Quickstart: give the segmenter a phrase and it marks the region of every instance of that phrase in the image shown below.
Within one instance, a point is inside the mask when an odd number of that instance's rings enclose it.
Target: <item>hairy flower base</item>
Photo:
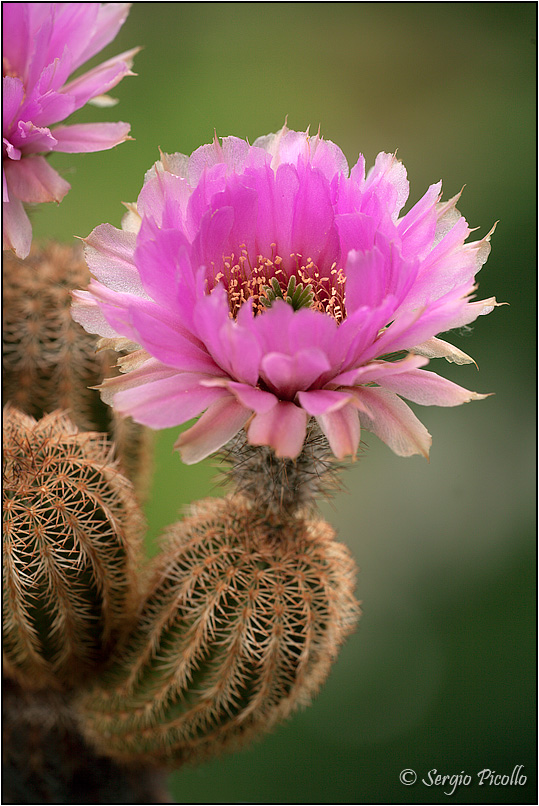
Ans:
[[[230,484],[235,494],[240,494],[250,501],[259,511],[275,517],[293,516],[299,511],[316,513],[318,497],[330,498],[333,493],[341,489],[340,474],[343,465],[335,460],[326,438],[313,419],[308,427],[305,441],[299,456],[294,459],[277,458],[271,448],[263,446],[253,446],[247,439],[245,431],[240,431],[218,454],[223,464],[223,480]]]
[[[238,496],[227,499],[211,499],[197,504],[188,518],[166,530],[166,549],[154,563],[153,582],[127,646],[101,682],[79,700],[81,723],[88,739],[114,759],[176,766],[233,748],[268,730],[300,706],[308,704],[325,679],[341,643],[355,625],[359,612],[353,593],[356,569],[348,550],[334,540],[334,532],[325,521],[293,517],[269,517]]]
[[[98,226],[86,240],[85,255],[94,278],[87,290],[74,293],[73,317],[89,330],[132,354],[120,364],[124,376],[104,383],[102,398],[116,409],[153,428],[167,428],[201,415],[197,423],[181,435],[177,445],[185,462],[194,463],[218,450],[244,428],[250,445],[271,447],[278,458],[294,459],[300,455],[310,422],[314,419],[338,459],[357,453],[362,427],[374,432],[399,455],[428,454],[432,438],[402,398],[424,405],[454,406],[483,397],[423,369],[432,356],[463,363],[473,360],[436,335],[460,327],[493,310],[495,299],[472,302],[476,274],[488,257],[490,233],[478,242],[464,243],[471,231],[456,207],[458,196],[442,204],[440,182],[433,186],[403,217],[400,213],[409,193],[404,166],[391,155],[382,153],[367,176],[362,156],[350,172],[343,154],[334,143],[285,128],[251,145],[231,136],[200,148],[190,156],[164,154],[148,175],[136,205],[129,205],[120,231],[108,225]]]

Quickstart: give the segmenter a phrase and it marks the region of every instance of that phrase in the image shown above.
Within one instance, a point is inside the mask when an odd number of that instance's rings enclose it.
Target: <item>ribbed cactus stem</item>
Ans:
[[[137,605],[137,575],[142,519],[131,484],[119,471],[106,435],[89,432],[81,434],[65,414],[54,412],[37,422],[8,405],[4,411],[3,463],[4,467],[3,507],[4,519],[3,544],[4,592],[3,601],[5,671],[27,688],[68,688],[77,684],[99,669],[111,648],[130,625]]]
[[[98,393],[89,389],[101,381],[108,370],[107,356],[96,352],[96,337],[87,333],[73,321],[70,312],[72,289],[89,282],[89,273],[83,259],[81,247],[51,243],[42,249],[34,246],[27,260],[20,260],[11,253],[5,255],[3,283],[3,361],[5,398],[29,415],[39,418],[45,413],[58,409],[70,411],[75,424],[82,429],[108,431],[109,414],[100,401]]]
[[[325,679],[339,647],[356,622],[360,611],[353,594],[356,568],[348,550],[335,541],[333,529],[325,522],[297,515],[279,519],[255,508],[247,499],[237,496],[223,499],[210,499],[196,505],[189,517],[168,529],[164,551],[155,561],[151,585],[137,623],[125,648],[94,688],[80,699],[79,706],[84,733],[98,748],[115,758],[133,761],[138,759],[175,766],[237,745],[273,727],[299,706],[307,704]]]
[[[11,253],[5,253],[3,276],[3,396],[25,413],[37,418],[57,409],[66,410],[78,428],[106,432],[117,442],[117,457],[142,498],[147,491],[152,439],[151,432],[127,418],[122,419],[102,402],[96,387],[107,377],[116,374],[110,351],[97,351],[98,337],[88,333],[71,318],[71,290],[87,285],[90,275],[80,247],[50,243],[42,248],[34,246],[27,260],[20,260]]]

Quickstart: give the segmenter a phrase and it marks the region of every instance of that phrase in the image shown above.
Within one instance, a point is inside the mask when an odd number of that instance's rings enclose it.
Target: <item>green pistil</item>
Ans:
[[[296,284],[296,277],[291,275],[285,293],[281,288],[278,280],[275,276],[271,280],[271,286],[263,286],[263,290],[267,296],[260,297],[260,301],[265,307],[270,308],[277,298],[282,299],[293,307],[294,311],[304,307],[311,307],[314,299],[314,293],[310,284],[304,288],[302,283]]]

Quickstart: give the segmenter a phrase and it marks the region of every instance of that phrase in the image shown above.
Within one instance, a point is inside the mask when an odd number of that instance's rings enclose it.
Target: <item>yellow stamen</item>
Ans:
[[[241,255],[237,260],[234,254],[223,256],[222,267],[216,271],[214,283],[222,282],[227,291],[231,318],[236,318],[241,307],[248,300],[252,300],[255,314],[261,314],[269,308],[263,301],[269,299],[267,291],[273,279],[277,280],[284,296],[291,277],[295,277],[296,282],[311,287],[313,299],[310,308],[331,315],[339,324],[346,317],[345,298],[346,277],[342,269],[337,270],[335,261],[332,265],[329,274],[321,273],[311,257],[304,259],[300,253],[291,253],[290,257],[295,266],[284,270],[282,257],[276,253],[276,244],[271,243],[272,256],[268,258],[261,254],[257,255],[256,262],[252,264],[244,243],[240,245]],[[215,271],[216,266],[212,264]]]

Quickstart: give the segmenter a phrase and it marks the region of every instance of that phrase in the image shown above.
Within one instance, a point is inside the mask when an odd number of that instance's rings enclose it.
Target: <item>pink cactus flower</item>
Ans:
[[[471,301],[475,275],[489,255],[489,237],[466,244],[470,229],[455,207],[458,196],[441,204],[441,183],[436,184],[403,216],[399,216],[409,194],[405,168],[392,154],[380,153],[366,178],[362,155],[350,172],[342,151],[332,142],[283,128],[280,132],[259,138],[252,146],[232,136],[197,149],[191,156],[164,154],[148,173],[136,205],[129,205],[121,230],[104,223],[86,238],[86,259],[95,278],[86,291],[74,292],[73,316],[89,331],[103,336],[104,345],[131,351],[119,361],[124,375],[104,382],[101,395],[118,410],[155,429],[171,427],[203,414],[176,442],[185,463],[195,463],[219,449],[244,427],[250,444],[270,446],[278,457],[295,458],[301,452],[309,419],[315,417],[337,459],[357,453],[361,426],[375,433],[399,455],[428,454],[432,438],[402,398],[424,405],[453,406],[484,397],[424,369],[430,357],[442,357],[460,364],[473,360],[435,334],[466,325],[494,308],[496,300]]]
[[[130,3],[3,3],[3,248],[14,250],[21,259],[29,254],[32,236],[32,228],[22,203],[60,202],[71,186],[50,166],[43,155],[54,151],[73,153],[98,151],[111,148],[127,139],[130,126],[124,122],[53,126],[89,102],[105,107],[115,102],[105,94],[125,76],[129,75],[136,49],[124,52],[70,81],[68,76],[113,40],[128,15]]]

